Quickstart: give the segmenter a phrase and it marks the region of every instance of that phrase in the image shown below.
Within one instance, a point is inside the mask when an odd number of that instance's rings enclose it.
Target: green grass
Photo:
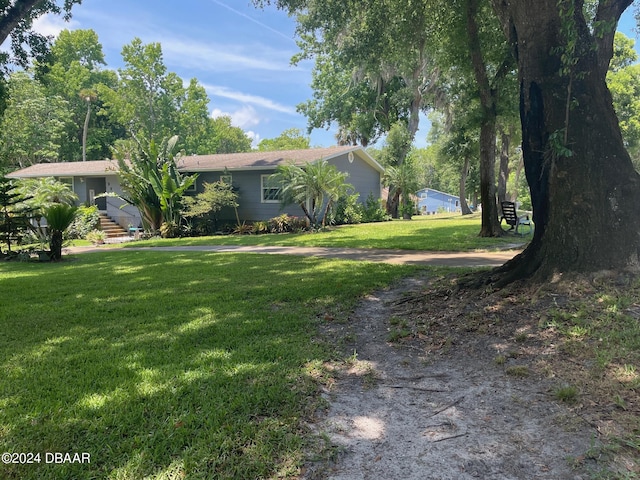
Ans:
[[[347,225],[332,228],[327,231],[316,233],[251,235],[238,236],[231,235],[174,239],[158,239],[128,243],[127,246],[165,246],[186,245],[190,246],[213,245],[237,245],[302,246],[352,248],[384,248],[431,251],[464,251],[500,249],[513,244],[524,244],[531,239],[531,235],[522,237],[509,235],[499,238],[482,238],[478,236],[481,224],[480,214],[465,216],[457,215],[418,216],[411,220],[396,220],[389,222]]]
[[[331,348],[314,340],[316,324],[326,311],[340,317],[365,293],[417,270],[413,267],[283,256],[122,251],[81,255],[59,264],[0,263],[0,360],[3,374],[0,379],[0,452],[31,452],[43,455],[40,465],[0,465],[0,479],[33,479],[260,478],[296,476],[303,459],[305,431],[302,420],[314,406],[318,386],[314,370],[332,355]],[[91,464],[44,464],[45,452],[90,453]]]

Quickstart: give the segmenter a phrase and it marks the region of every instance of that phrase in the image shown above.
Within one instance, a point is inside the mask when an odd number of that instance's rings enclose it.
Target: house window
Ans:
[[[58,177],[57,180],[62,183],[67,185],[72,191],[74,190],[74,186],[73,177]]]
[[[186,190],[186,192],[188,192],[193,193],[197,191],[197,178]]]
[[[221,182],[227,185],[232,185],[232,175],[230,174],[223,174],[225,175],[220,175],[220,182]]]
[[[273,185],[273,183],[270,179],[270,175],[261,175],[261,203],[279,203],[280,199],[280,187]]]

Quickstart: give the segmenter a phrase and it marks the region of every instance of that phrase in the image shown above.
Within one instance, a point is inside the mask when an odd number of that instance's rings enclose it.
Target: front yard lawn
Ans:
[[[463,251],[503,249],[515,244],[522,245],[531,240],[532,235],[520,236],[509,234],[499,238],[479,238],[481,223],[479,214],[466,216],[441,214],[434,216],[417,216],[410,220],[397,220],[386,222],[339,226],[330,228],[326,231],[317,233],[246,235],[223,235],[204,237],[195,237],[175,239],[155,239],[142,242],[132,242],[124,246],[161,246],[242,245],[362,248],[397,249],[433,251]]]
[[[295,476],[303,458],[304,418],[317,401],[315,375],[332,350],[314,340],[316,321],[326,315],[343,319],[361,295],[417,270],[413,267],[267,255],[257,255],[120,251],[73,257],[60,264],[0,263],[0,359],[3,374],[0,380],[0,451],[40,453],[40,464],[0,464],[0,479],[30,479],[253,478]],[[45,463],[45,453],[90,454],[90,463]]]

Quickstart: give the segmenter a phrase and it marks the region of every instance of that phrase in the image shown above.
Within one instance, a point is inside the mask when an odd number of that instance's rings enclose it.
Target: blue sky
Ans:
[[[283,12],[271,6],[261,10],[250,5],[248,0],[183,0],[176,2],[153,0],[83,0],[82,5],[74,6],[72,21],[67,23],[52,15],[37,24],[38,30],[55,35],[61,28],[78,29],[92,29],[97,33],[104,50],[108,67],[114,69],[122,66],[121,49],[135,37],[139,37],[144,43],[159,42],[162,46],[165,64],[169,70],[178,74],[185,82],[194,77],[204,86],[210,98],[210,110],[213,115],[225,114],[231,116],[234,124],[258,139],[277,137],[284,129],[297,128],[306,133],[306,119],[296,112],[296,105],[312,97],[310,86],[312,63],[308,61],[296,67],[290,66],[290,59],[298,50],[294,38],[295,22]],[[311,134],[312,146],[327,146],[335,144],[334,133],[318,129]]]
[[[306,133],[307,119],[296,112],[296,105],[313,97],[310,89],[312,62],[307,61],[295,67],[290,65],[290,59],[298,50],[295,40],[295,21],[272,6],[262,10],[254,8],[248,0],[182,0],[178,2],[159,0],[83,0],[83,4],[74,6],[72,22],[66,24],[59,17],[49,16],[39,21],[36,28],[44,33],[55,35],[62,29],[92,29],[97,33],[104,50],[108,67],[114,69],[122,66],[121,49],[135,37],[139,37],[144,43],[161,42],[166,68],[176,73],[186,82],[195,76],[209,93],[211,115],[229,115],[235,125],[246,131],[257,143],[260,139],[277,137],[285,129],[297,128]],[[314,130],[311,135],[311,146],[329,146],[335,144],[335,128],[328,130]],[[629,8],[618,29],[635,39],[635,22]],[[416,136],[416,146],[425,146],[428,123],[424,117],[421,122],[423,126]]]

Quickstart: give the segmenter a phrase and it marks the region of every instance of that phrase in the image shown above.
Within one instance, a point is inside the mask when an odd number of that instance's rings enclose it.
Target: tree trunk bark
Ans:
[[[400,191],[390,184],[389,188],[389,192],[387,198],[387,203],[386,207],[387,213],[393,218],[398,218]]]
[[[50,247],[50,257],[52,261],[57,261],[61,260],[62,248],[63,240],[63,236],[62,232],[58,231],[51,232]]]
[[[470,158],[466,155],[463,167],[461,171],[460,179],[459,192],[459,197],[462,215],[468,215],[472,213],[472,212],[467,203],[466,198],[466,182],[469,170]]]
[[[501,144],[500,163],[498,177],[498,186],[497,191],[499,216],[502,214],[501,207],[502,202],[507,201],[507,185],[509,174],[509,163],[510,141],[510,135],[504,131],[501,131]]]
[[[482,227],[479,235],[482,237],[493,237],[503,235],[498,220],[499,216],[496,201],[495,164],[496,136],[496,128],[495,117],[486,116],[481,127],[480,138],[480,188],[482,211]]]
[[[562,32],[566,24],[559,13],[557,0],[513,0],[509,2],[494,0],[494,6],[516,50],[520,84],[520,110],[522,126],[525,173],[531,192],[535,232],[527,250],[498,270],[505,274],[498,283],[506,283],[517,278],[530,277],[542,281],[563,272],[590,272],[608,269],[638,268],[640,249],[640,215],[636,212],[640,201],[640,180],[624,147],[617,118],[613,109],[611,96],[607,88],[600,56],[611,49],[593,49],[596,43],[583,17],[579,2],[574,16],[576,48],[574,55],[577,61],[570,74],[561,75],[562,61],[557,49],[567,44]],[[605,17],[601,6],[598,11],[601,20],[617,20],[631,0],[612,0],[605,3],[612,13],[610,17]]]
[[[480,132],[480,191],[482,207],[482,224],[479,236],[484,237],[490,237],[499,236],[503,234],[499,224],[496,200],[495,170],[496,132],[496,121],[497,117],[496,104],[497,91],[491,88],[485,63],[480,45],[479,27],[477,23],[477,15],[479,8],[479,0],[466,0],[466,17],[468,40],[472,65],[475,78],[478,85],[478,90],[483,117]]]

